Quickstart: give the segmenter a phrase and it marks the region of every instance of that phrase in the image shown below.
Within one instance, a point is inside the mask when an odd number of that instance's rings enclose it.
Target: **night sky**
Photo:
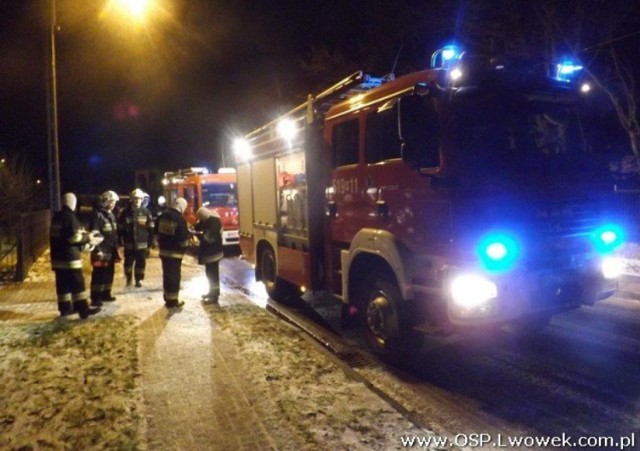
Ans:
[[[471,10],[466,1],[370,0],[319,1],[253,0],[154,0],[159,7],[144,26],[133,26],[103,7],[109,0],[57,0],[58,31],[56,37],[61,176],[62,192],[97,193],[110,188],[125,193],[134,187],[134,170],[151,168],[163,171],[187,166],[206,166],[212,169],[230,163],[230,141],[234,135],[245,133],[305,100],[307,92],[314,92],[359,69],[379,76],[391,72],[397,55],[396,74],[427,67],[431,51],[453,39],[461,40],[461,16],[482,18],[484,1]],[[36,177],[47,180],[46,49],[48,42],[48,0],[0,0],[0,156],[25,155]],[[312,55],[331,54],[331,63],[320,64]],[[523,11],[521,22],[524,26],[532,15]]]
[[[106,189],[128,190],[134,186],[134,169],[153,168],[163,170],[192,166],[216,167],[231,164],[228,145],[233,135],[243,133],[302,102],[310,89],[331,84],[335,79],[316,80],[302,69],[302,62],[316,47],[337,48],[347,57],[357,52],[370,31],[363,19],[362,7],[387,17],[385,2],[319,2],[238,0],[233,2],[198,0],[155,0],[161,8],[143,27],[136,27],[103,9],[107,1],[57,0],[58,31],[56,35],[60,159],[62,191],[96,193]],[[37,178],[47,179],[46,50],[48,43],[48,0],[3,0],[0,27],[0,96],[0,154],[11,157],[17,154],[25,155]],[[390,72],[400,40],[391,34],[386,70]],[[344,68],[335,70],[337,77],[343,77],[357,69],[352,58]],[[403,9],[391,7],[391,14],[401,14]]]

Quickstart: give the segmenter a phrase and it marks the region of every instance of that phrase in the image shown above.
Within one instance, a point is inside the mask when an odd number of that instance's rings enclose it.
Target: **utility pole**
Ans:
[[[47,93],[47,113],[48,135],[48,163],[49,185],[49,206],[52,214],[60,209],[61,196],[60,181],[59,154],[58,123],[57,92],[56,53],[55,36],[57,29],[56,0],[50,0],[50,26],[49,43],[47,55],[48,74]]]

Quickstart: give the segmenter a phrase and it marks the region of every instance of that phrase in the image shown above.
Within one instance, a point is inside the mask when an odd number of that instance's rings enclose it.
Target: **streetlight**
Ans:
[[[61,196],[60,181],[59,148],[58,117],[57,92],[56,47],[56,32],[59,28],[57,24],[56,0],[50,0],[50,30],[48,52],[48,63],[49,67],[47,89],[47,112],[48,134],[48,162],[49,184],[49,205],[52,213],[60,209]],[[143,22],[152,6],[154,0],[109,0],[106,9],[116,8],[125,12],[137,22]]]
[[[49,184],[49,206],[52,213],[60,209],[60,199],[61,195],[60,188],[59,149],[58,128],[57,87],[55,33],[57,27],[56,8],[56,0],[51,0],[50,5],[50,39],[48,51],[48,56],[49,74],[47,88],[47,105],[48,141],[48,162]]]

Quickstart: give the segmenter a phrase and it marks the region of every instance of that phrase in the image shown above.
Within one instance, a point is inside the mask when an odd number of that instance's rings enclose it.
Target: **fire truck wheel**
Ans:
[[[293,304],[297,300],[296,295],[296,287],[292,284],[282,279],[276,275],[276,266],[275,255],[272,249],[268,248],[263,251],[260,260],[260,268],[263,282],[269,297],[278,302],[285,304]]]
[[[407,363],[413,348],[413,334],[411,325],[402,309],[400,293],[396,283],[380,276],[371,279],[364,290],[364,328],[368,344],[379,357],[389,363],[396,365]]]

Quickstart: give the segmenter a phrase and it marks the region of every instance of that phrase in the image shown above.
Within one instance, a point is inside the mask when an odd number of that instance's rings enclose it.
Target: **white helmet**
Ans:
[[[132,191],[131,190],[130,196],[132,199],[136,198],[143,199],[145,196],[145,194],[141,189],[137,188]]]
[[[204,221],[210,217],[212,216],[212,214],[210,210],[205,207],[200,207],[197,212],[197,216],[200,221]]]
[[[109,205],[109,204],[113,202],[114,203],[118,201],[120,197],[113,191],[109,190],[104,192],[100,195],[99,200],[100,204],[105,207]]]
[[[62,205],[65,206],[69,207],[72,211],[75,211],[77,204],[77,198],[74,193],[69,192],[65,193],[62,197]]]
[[[180,197],[175,200],[174,205],[173,207],[181,213],[183,213],[186,209],[188,204],[186,200],[184,198]]]

